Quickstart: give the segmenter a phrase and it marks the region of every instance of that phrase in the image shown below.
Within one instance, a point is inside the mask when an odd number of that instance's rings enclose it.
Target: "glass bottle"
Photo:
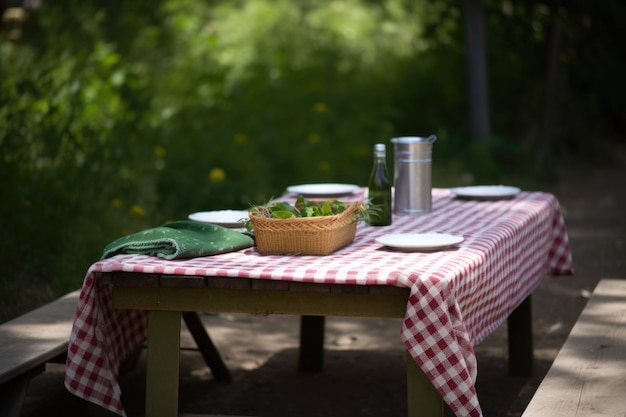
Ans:
[[[391,189],[392,183],[388,171],[386,161],[386,148],[385,144],[376,144],[374,148],[374,164],[368,185],[369,199],[375,209],[370,215],[370,225],[375,226],[385,226],[392,224],[392,198]]]

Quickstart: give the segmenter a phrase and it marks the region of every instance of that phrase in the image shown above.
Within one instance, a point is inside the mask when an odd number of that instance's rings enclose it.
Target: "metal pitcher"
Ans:
[[[392,138],[391,141],[394,145],[394,212],[400,214],[408,214],[412,215],[432,212],[432,146],[436,138],[435,134],[427,137],[402,137]]]

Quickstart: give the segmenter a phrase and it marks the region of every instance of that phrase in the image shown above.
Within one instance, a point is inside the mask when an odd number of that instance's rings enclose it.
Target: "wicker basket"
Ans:
[[[304,218],[291,218],[285,219],[267,218],[250,211],[249,216],[254,228],[257,251],[262,254],[327,255],[347,245],[353,241],[355,236],[357,223],[355,216],[356,211],[361,207],[362,202],[353,202],[342,213],[335,215]]]

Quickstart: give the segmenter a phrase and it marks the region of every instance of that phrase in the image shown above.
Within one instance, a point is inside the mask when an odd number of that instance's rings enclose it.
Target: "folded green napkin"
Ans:
[[[127,235],[108,244],[103,251],[102,259],[121,254],[143,254],[168,259],[189,258],[206,256],[233,251],[253,246],[254,242],[253,238],[244,233],[212,224],[185,220],[168,223],[162,226]]]

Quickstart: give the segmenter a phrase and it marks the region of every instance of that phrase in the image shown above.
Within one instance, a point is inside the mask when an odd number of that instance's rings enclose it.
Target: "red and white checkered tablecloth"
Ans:
[[[358,226],[354,243],[328,256],[262,256],[254,248],[208,257],[169,261],[149,256],[121,255],[92,264],[86,275],[69,344],[65,384],[69,392],[124,416],[117,370],[121,362],[145,341],[147,322],[145,311],[112,309],[110,287],[94,278],[96,272],[120,271],[146,273],[211,276],[222,276],[337,284],[390,285],[411,288],[400,336],[407,349],[457,416],[482,416],[474,384],[477,368],[473,347],[504,322],[507,317],[539,284],[546,275],[568,275],[574,271],[565,223],[556,198],[550,194],[538,192],[522,192],[512,200],[476,201],[458,199],[448,190],[436,188],[433,192],[433,210],[430,214],[415,216],[394,215],[392,227]],[[464,236],[464,240],[457,249],[432,252],[405,252],[388,250],[374,240],[385,233],[410,233],[438,232]]]

